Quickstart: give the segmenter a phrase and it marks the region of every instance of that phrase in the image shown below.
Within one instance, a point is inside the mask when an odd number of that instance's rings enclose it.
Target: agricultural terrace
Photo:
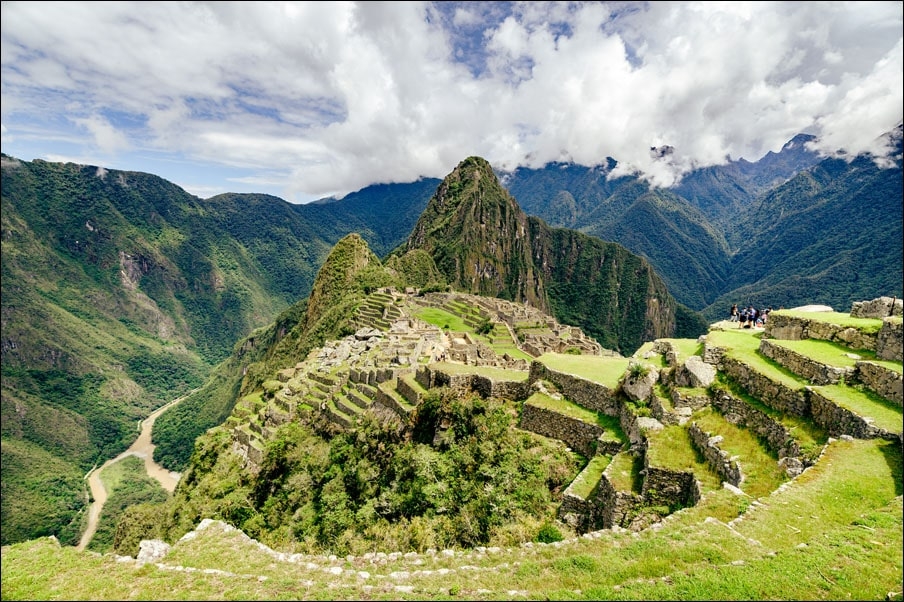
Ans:
[[[535,359],[552,370],[577,376],[606,386],[612,389],[616,388],[626,371],[631,360],[629,358],[551,353],[546,353]]]

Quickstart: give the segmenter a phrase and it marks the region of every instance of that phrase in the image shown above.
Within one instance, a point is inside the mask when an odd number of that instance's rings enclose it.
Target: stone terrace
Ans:
[[[410,432],[412,415],[428,390],[441,386],[521,402],[520,428],[558,440],[588,459],[584,470],[564,493],[558,517],[580,532],[602,528],[643,529],[678,508],[694,505],[720,481],[744,494],[745,487],[779,487],[782,479],[793,478],[815,462],[828,436],[860,438],[883,437],[901,442],[901,365],[886,361],[857,361],[852,368],[839,371],[819,359],[788,350],[769,334],[830,332],[814,318],[779,319],[760,336],[754,359],[704,341],[678,352],[676,341],[662,339],[638,352],[615,387],[535,361],[527,369],[511,369],[512,363],[487,361],[492,358],[469,336],[452,336],[411,316],[407,303],[440,307],[477,323],[490,318],[517,324],[521,318],[538,319],[536,311],[502,300],[486,300],[463,294],[429,295],[416,301],[393,291],[382,291],[361,305],[357,333],[313,351],[304,361],[278,372],[258,397],[250,396],[238,403],[229,422],[233,429],[233,448],[252,469],[261,464],[264,442],[279,425],[304,413],[320,414],[339,428],[350,429],[366,411],[397,427],[402,435]],[[820,384],[836,380],[850,381],[870,390],[864,401],[840,402]],[[879,330],[866,328],[828,339],[854,341],[858,349],[880,349]],[[897,423],[882,428],[857,408],[874,407],[897,417]],[[772,463],[777,477],[747,481],[748,463],[765,473],[762,462]],[[752,439],[760,449],[754,454],[737,456],[725,450],[740,449]],[[450,424],[437,425],[435,441],[441,441]],[[598,346],[587,346],[592,355],[600,355]],[[687,351],[700,347],[699,355]]]

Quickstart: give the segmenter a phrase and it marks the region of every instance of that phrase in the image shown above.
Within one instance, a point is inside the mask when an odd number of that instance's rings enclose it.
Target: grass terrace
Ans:
[[[606,386],[613,390],[617,387],[629,364],[630,359],[584,355],[577,355],[554,353],[546,353],[536,359],[552,370],[574,375]]]
[[[801,355],[823,364],[840,368],[854,368],[857,361],[864,360],[877,361],[875,352],[867,350],[852,350],[847,347],[828,341],[816,339],[789,340],[769,339],[770,342],[795,352]],[[860,356],[859,360],[850,356],[851,353]],[[894,365],[895,362],[884,362],[880,363]],[[896,366],[901,372],[900,363]]]
[[[870,391],[841,384],[836,385],[816,386],[811,388],[841,407],[849,410],[858,416],[872,418],[875,426],[893,433],[901,433],[904,428],[904,415],[901,407],[881,397]]]
[[[753,497],[762,497],[768,495],[779,487],[788,478],[785,472],[779,467],[775,453],[768,449],[752,431],[733,424],[727,420],[717,411],[711,408],[705,408],[694,414],[693,419],[701,429],[713,435],[720,435],[724,438],[719,444],[720,449],[728,453],[730,457],[737,457],[744,479],[740,488]]]
[[[584,499],[587,499],[599,482],[602,474],[606,468],[611,463],[612,457],[604,455],[597,455],[590,459],[585,467],[572,483],[570,487],[570,492]]]
[[[457,332],[470,331],[472,330],[460,316],[442,309],[431,307],[418,308],[414,313],[416,317],[441,329],[446,329]]]
[[[668,338],[661,340],[668,342],[676,349],[680,359],[686,359],[693,355],[703,355],[703,343],[693,339],[674,339]]]
[[[636,457],[629,452],[620,452],[613,457],[607,472],[608,477],[613,487],[618,491],[632,492],[639,493],[642,485],[640,472],[643,468],[643,461],[641,457]]]
[[[779,411],[763,403],[758,399],[748,393],[729,377],[720,373],[717,378],[718,386],[723,387],[730,393],[786,428],[797,443],[804,457],[815,461],[828,439],[828,434],[820,427],[808,419]]]
[[[844,327],[853,327],[865,333],[878,333],[882,325],[882,319],[876,318],[866,318],[852,317],[849,313],[831,312],[812,312],[789,310],[775,310],[771,315],[777,315],[788,316],[834,324]]]
[[[657,368],[660,369],[667,367],[666,359],[663,354],[659,353],[652,354],[649,358],[643,356],[651,352],[652,352],[656,342],[645,342],[631,357],[642,363],[653,365]]]
[[[750,336],[744,333],[737,333],[729,331],[711,331],[707,338],[712,345],[726,348],[728,356],[737,359],[772,380],[785,385],[793,389],[798,389],[807,386],[809,382],[771,360],[761,355],[758,351],[759,344],[762,334],[758,332],[758,336]]]
[[[449,362],[438,362],[430,365],[435,369],[451,375],[462,375],[475,374],[496,380],[505,381],[514,381],[518,382],[527,380],[530,371],[526,370],[505,369],[488,366],[479,366],[467,365]]]
[[[721,481],[718,476],[706,463],[703,457],[695,448],[685,426],[677,425],[670,425],[660,430],[652,430],[645,432],[649,443],[647,454],[650,464],[657,467],[679,471],[691,471],[700,482],[704,492],[721,488]]]
[[[608,416],[585,408],[565,399],[558,399],[537,391],[524,402],[534,406],[542,408],[591,424],[597,425],[604,429],[603,439],[625,443],[627,439],[622,430],[617,417]]]

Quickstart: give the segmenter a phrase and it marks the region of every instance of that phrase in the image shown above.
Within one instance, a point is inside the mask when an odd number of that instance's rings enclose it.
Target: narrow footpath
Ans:
[[[86,476],[88,480],[93,501],[89,513],[88,524],[76,549],[84,550],[92,539],[96,531],[100,515],[107,498],[107,493],[100,477],[101,470],[131,455],[144,459],[147,474],[158,481],[164,489],[170,493],[174,491],[181,475],[165,469],[153,460],[153,452],[156,446],[151,443],[151,432],[156,419],[165,411],[184,399],[187,395],[170,402],[156,410],[142,422],[140,434],[134,443],[125,451],[116,457],[105,462],[101,467],[92,469]]]

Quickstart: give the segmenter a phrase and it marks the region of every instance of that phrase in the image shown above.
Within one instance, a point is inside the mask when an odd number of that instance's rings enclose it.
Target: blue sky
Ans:
[[[881,135],[898,125],[904,112],[903,6],[901,2],[116,2],[2,2],[2,151],[23,160],[65,161],[157,174],[204,198],[223,192],[261,192],[296,202],[343,195],[373,183],[408,182],[423,176],[444,178],[464,157],[479,154],[501,170],[565,160],[593,166],[613,156],[623,172],[639,173],[657,185],[668,185],[691,169],[742,157],[753,161],[803,132],[818,135],[818,151],[882,154]],[[675,150],[663,158],[649,149],[669,145]]]

